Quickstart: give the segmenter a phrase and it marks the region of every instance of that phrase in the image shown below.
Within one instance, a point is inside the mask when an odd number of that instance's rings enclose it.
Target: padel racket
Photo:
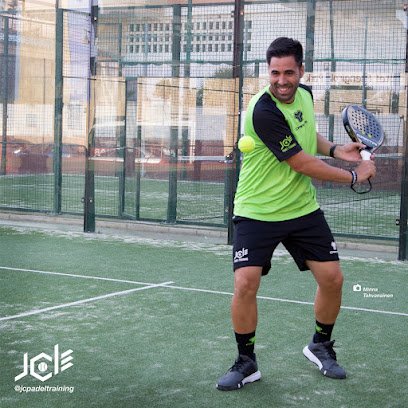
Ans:
[[[359,152],[363,160],[370,160],[371,154],[381,146],[384,140],[385,135],[380,123],[374,115],[363,107],[356,105],[348,105],[342,112],[342,118],[345,129],[349,136],[354,142],[358,142],[363,144],[367,147]],[[372,190],[372,185],[370,179],[368,179],[369,189],[364,191],[356,191],[352,185],[353,190],[358,193],[366,193]]]

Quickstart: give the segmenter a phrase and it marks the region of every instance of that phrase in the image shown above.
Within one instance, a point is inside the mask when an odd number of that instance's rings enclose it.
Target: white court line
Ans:
[[[25,317],[44,313],[46,312],[79,305],[92,302],[99,300],[119,296],[123,296],[135,292],[153,288],[162,287],[170,287],[169,285],[174,283],[170,281],[158,284],[151,284],[147,286],[140,287],[118,292],[111,293],[77,301],[45,308],[43,309],[38,309],[26,312],[11,316],[8,316],[0,318],[0,322],[3,321],[11,320]]]
[[[58,272],[45,271],[28,269],[19,268],[5,267],[0,267],[0,270],[5,270],[25,272],[36,273],[41,274],[61,276],[80,278],[95,280],[99,280],[112,282],[127,283],[135,284],[140,285],[154,285],[151,283],[141,282],[135,281],[118,279],[101,277],[95,276],[91,276],[75,274],[62,273]]]
[[[408,313],[387,311],[383,310],[354,307],[345,306],[341,306],[341,309],[345,309],[355,311],[362,311],[376,313],[391,315],[404,316],[408,317]],[[181,290],[188,291],[200,292],[214,294],[233,296],[233,293],[228,292],[200,289],[185,287],[175,286],[171,285],[162,285],[169,288]],[[262,296],[257,296],[258,299],[275,301],[296,304],[309,305],[313,306],[315,304],[312,302],[300,301],[287,299],[270,297]]]
[[[52,275],[64,276],[78,278],[90,279],[134,284],[143,285],[155,285],[153,284],[127,280],[115,279],[93,276],[70,274],[54,272],[6,267],[0,267],[0,270],[7,270],[28,272]],[[233,296],[233,294],[229,292],[211,290],[186,287],[175,286],[168,284],[161,284],[160,286],[181,290],[214,294]],[[408,317],[408,313],[390,311],[355,307],[341,306],[342,309],[375,313]],[[275,301],[295,304],[314,305],[314,303],[302,301],[262,296],[257,296],[258,299]]]

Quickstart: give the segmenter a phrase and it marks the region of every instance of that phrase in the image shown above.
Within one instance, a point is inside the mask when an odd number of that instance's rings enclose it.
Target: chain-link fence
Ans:
[[[271,1],[139,1],[113,2],[79,1],[77,10],[68,9],[69,2],[38,3],[27,0],[5,7],[0,16],[2,141],[0,189],[0,207],[71,214],[84,212],[91,231],[95,217],[102,216],[172,223],[183,223],[228,227],[240,158],[235,147],[241,132],[241,123],[249,99],[268,82],[265,52],[271,41],[280,35],[300,39],[305,49],[305,75],[303,79],[313,90],[319,132],[339,144],[347,141],[341,121],[341,111],[349,103],[361,104],[378,115],[388,136],[377,156],[378,175],[375,180],[373,192],[364,196],[355,195],[348,188],[328,183],[317,182],[319,199],[335,234],[396,240],[406,243],[407,203],[406,121],[407,113],[407,12],[403,1],[335,0]]]

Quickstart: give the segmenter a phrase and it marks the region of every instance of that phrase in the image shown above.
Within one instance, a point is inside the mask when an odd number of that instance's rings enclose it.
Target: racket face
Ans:
[[[372,152],[376,150],[383,143],[384,137],[384,132],[381,125],[375,116],[364,108],[357,105],[350,105],[343,110],[342,117],[345,128],[351,139],[354,141],[363,143]]]

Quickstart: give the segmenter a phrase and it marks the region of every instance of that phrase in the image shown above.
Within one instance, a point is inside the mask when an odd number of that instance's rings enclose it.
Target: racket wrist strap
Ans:
[[[352,178],[350,187],[353,187],[357,182],[357,178],[358,180],[357,174],[354,170],[350,170],[350,171]]]
[[[333,158],[334,158],[334,152],[337,146],[336,144],[335,144],[331,146],[329,150],[329,156]]]

